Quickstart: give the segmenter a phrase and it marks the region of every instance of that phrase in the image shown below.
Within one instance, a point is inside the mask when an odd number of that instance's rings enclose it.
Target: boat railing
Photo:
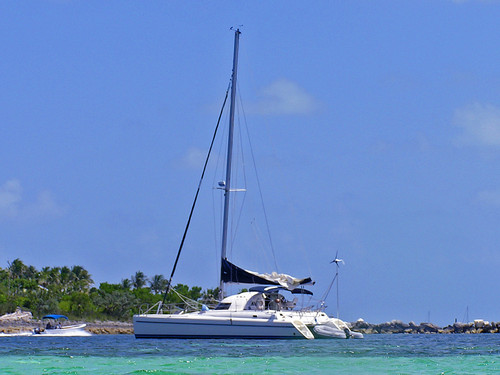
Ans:
[[[165,304],[160,301],[152,305],[148,304],[144,304],[140,305],[139,310],[139,314],[181,314],[191,312],[200,311],[204,309],[204,305],[208,309],[212,309],[216,306],[213,304],[205,304],[201,302],[191,303],[188,304],[184,303],[175,303]]]
[[[179,313],[184,311],[184,307],[180,306],[177,304],[164,304],[160,301],[152,305],[147,303],[143,304],[139,307],[139,314],[149,314],[153,313],[160,314],[172,314]]]
[[[303,316],[304,314],[308,314],[313,313],[320,314],[320,313],[325,311],[326,307],[326,305],[322,304],[318,305],[314,305],[306,306],[296,310],[293,310],[299,314],[299,316]]]

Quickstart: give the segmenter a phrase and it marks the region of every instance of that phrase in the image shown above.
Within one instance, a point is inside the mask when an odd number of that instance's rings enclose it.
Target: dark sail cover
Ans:
[[[221,281],[226,282],[251,284],[280,285],[288,289],[293,290],[296,286],[306,284],[313,283],[311,278],[299,279],[294,278],[288,275],[275,273],[271,274],[260,274],[256,272],[245,270],[231,263],[226,259],[222,259],[221,266]]]

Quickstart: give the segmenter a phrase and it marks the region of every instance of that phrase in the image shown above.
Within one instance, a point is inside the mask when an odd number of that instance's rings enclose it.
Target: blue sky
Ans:
[[[222,1],[208,3],[176,1],[49,1],[1,2],[0,43],[2,47],[0,105],[0,267],[17,257],[36,267],[80,264],[88,269],[96,282],[117,282],[140,269],[148,275],[170,273],[201,170],[201,160],[206,152],[231,71],[233,38],[230,26],[242,25],[239,86],[257,164],[279,270],[298,276],[311,275],[317,282],[313,291],[321,297],[334,273],[331,262],[337,250],[346,263],[340,270],[341,318],[382,322],[393,319],[447,323],[463,318],[468,305],[471,318],[499,320],[500,302],[495,296],[500,262],[500,174],[500,99],[499,2],[467,0],[319,2],[278,1],[270,3]],[[214,238],[212,201],[214,178],[208,177],[174,281],[211,288],[217,285],[218,258]],[[230,254],[241,266],[271,272],[272,262],[253,248],[252,236],[259,232],[250,215],[242,220],[241,250]],[[335,293],[328,296],[329,312],[335,311]]]

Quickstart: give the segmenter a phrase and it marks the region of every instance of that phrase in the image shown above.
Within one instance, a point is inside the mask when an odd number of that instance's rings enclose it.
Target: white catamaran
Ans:
[[[251,338],[255,339],[322,338],[363,338],[362,333],[352,332],[342,320],[329,317],[321,307],[317,309],[295,309],[297,298],[287,302],[282,293],[287,292],[294,294],[313,294],[301,286],[314,283],[310,278],[299,279],[288,275],[275,273],[263,274],[243,269],[229,262],[226,255],[228,232],[229,206],[231,189],[231,171],[238,57],[240,30],[235,30],[233,65],[231,80],[231,88],[227,155],[225,181],[219,184],[224,193],[221,260],[220,289],[222,293],[222,299],[214,309],[208,309],[205,305],[198,311],[173,314],[164,313],[164,304],[160,302],[145,312],[133,316],[135,338]],[[238,283],[260,285],[235,295],[224,296],[225,283]],[[168,292],[193,211],[201,184],[201,180],[195,199],[167,288]],[[201,178],[202,180],[208,160],[208,155]]]

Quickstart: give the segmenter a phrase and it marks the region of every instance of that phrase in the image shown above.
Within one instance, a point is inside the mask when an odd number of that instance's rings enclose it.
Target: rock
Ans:
[[[131,322],[107,321],[104,322],[100,321],[93,322],[87,323],[86,330],[94,334],[133,334],[133,326]]]
[[[403,333],[405,329],[409,328],[409,325],[399,320],[392,320],[392,321],[384,323],[380,325],[381,331],[383,333]]]
[[[500,323],[481,320],[477,320],[472,323],[466,323],[456,322],[452,325],[442,328],[432,323],[421,323],[417,326],[412,320],[407,324],[399,320],[393,320],[388,322],[377,324],[372,324],[365,322],[362,318],[357,321],[349,324],[350,328],[359,332],[366,334],[446,334],[459,333],[466,334],[489,333],[496,333],[500,332]]]
[[[22,311],[20,307],[17,307],[14,313],[6,314],[0,316],[0,322],[4,322],[21,321],[28,322],[32,320],[32,313],[28,311]]]
[[[476,329],[478,329],[482,328],[486,326],[489,326],[489,322],[481,319],[478,319],[474,320],[474,325]]]
[[[369,329],[372,325],[368,323],[367,323],[362,319],[358,319],[356,322],[350,323],[350,328],[356,330],[362,330]]]
[[[465,323],[455,322],[452,327],[453,327],[453,332],[456,333],[464,333],[468,331],[472,328],[472,324],[470,323]]]
[[[440,328],[432,323],[421,323],[420,325],[420,329],[425,333],[437,333]]]

